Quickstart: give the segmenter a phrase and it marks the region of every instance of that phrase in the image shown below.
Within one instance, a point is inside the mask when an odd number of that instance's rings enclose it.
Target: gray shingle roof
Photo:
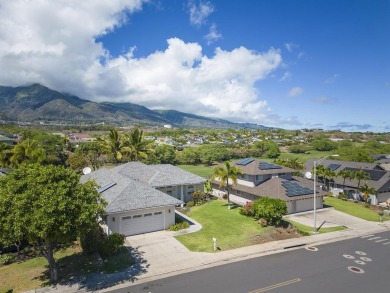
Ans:
[[[108,203],[106,210],[107,213],[114,213],[163,206],[183,204],[183,202],[154,188],[153,188],[142,182],[139,179],[126,176],[128,170],[138,170],[138,178],[145,177],[143,178],[151,177],[146,171],[143,163],[135,164],[131,164],[129,163],[110,169],[103,168],[82,176],[81,182],[85,182],[88,180],[95,180],[97,184],[101,187],[113,181],[116,184],[102,192],[102,196]]]
[[[367,180],[367,185],[373,187],[378,191],[382,189],[387,186],[390,180],[390,172],[386,170],[383,167],[376,163],[369,163],[355,162],[334,160],[325,159],[320,164],[327,168],[331,164],[337,164],[341,166],[336,169],[336,174],[341,170],[350,168],[354,168],[364,170],[376,170],[384,174],[377,180]],[[356,180],[345,179],[345,186],[355,188],[357,188],[358,181]],[[311,160],[307,161],[305,165],[306,170],[311,171],[315,162],[312,158]],[[334,179],[336,184],[343,185],[344,180],[340,177],[335,177]],[[361,181],[361,185],[363,184]]]
[[[120,166],[119,165],[120,169],[119,173],[125,177],[134,179],[144,183],[152,187],[159,187],[181,185],[188,185],[204,183],[206,179],[191,173],[182,169],[169,164],[153,165],[146,165],[139,162],[130,162]]]

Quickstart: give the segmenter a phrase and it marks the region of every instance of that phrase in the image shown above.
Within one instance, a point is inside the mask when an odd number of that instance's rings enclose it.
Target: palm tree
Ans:
[[[375,195],[376,193],[376,189],[373,187],[371,187],[366,184],[365,184],[358,189],[363,193],[363,197],[366,202],[367,202],[368,198],[369,200],[369,195],[371,194]]]
[[[130,157],[131,162],[132,161],[138,161],[141,159],[145,159],[149,156],[147,155],[152,152],[150,141],[144,139],[143,135],[143,131],[138,129],[139,128],[136,128],[131,131],[129,135],[126,136],[126,139],[124,143],[125,149],[124,147],[124,152],[128,152]]]
[[[335,171],[331,170],[333,169],[328,168],[324,168],[323,175],[323,176],[326,180],[328,184],[327,188],[328,192],[330,188],[330,182],[336,175]]]
[[[349,170],[342,169],[344,170],[340,170],[337,174],[337,176],[343,178],[343,191],[344,193],[345,186],[345,182],[347,178],[350,178],[351,180],[352,172]]]
[[[225,161],[224,166],[218,166],[213,169],[213,172],[211,177],[211,181],[215,180],[216,179],[220,181],[219,186],[220,188],[224,186],[227,194],[228,206],[229,211],[230,209],[230,193],[229,180],[231,180],[233,185],[237,185],[237,176],[242,175],[243,175],[243,173],[241,169],[237,167],[233,166],[231,166],[229,161]]]
[[[357,189],[361,188],[360,187],[360,184],[362,180],[365,184],[365,182],[370,179],[370,175],[366,172],[362,170],[361,170],[354,172],[354,176],[353,176],[358,182]]]
[[[44,148],[35,140],[27,138],[15,146],[12,150],[12,154],[9,159],[10,163],[14,166],[18,166],[24,162],[27,163],[43,163],[47,157]]]
[[[123,147],[122,139],[120,135],[117,130],[114,129],[109,131],[108,136],[109,137],[100,138],[100,141],[102,145],[106,152],[113,156],[115,166],[118,162],[122,157],[122,150],[124,146]]]

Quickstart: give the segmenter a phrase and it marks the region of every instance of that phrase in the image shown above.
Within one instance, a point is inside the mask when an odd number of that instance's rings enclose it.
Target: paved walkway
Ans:
[[[138,264],[125,271],[109,275],[94,275],[82,280],[77,280],[73,283],[55,288],[42,288],[35,292],[70,292],[89,291],[108,292],[114,288],[120,288],[131,283],[141,283],[175,275],[211,267],[270,254],[283,252],[287,249],[295,249],[302,246],[312,246],[390,230],[390,222],[382,223],[369,222],[338,212],[332,209],[318,210],[317,217],[318,223],[327,220],[329,225],[345,225],[348,229],[340,231],[272,242],[213,253],[191,252],[173,237],[177,232],[162,231],[127,237],[126,244],[132,247],[133,256],[138,260]],[[314,212],[308,212],[287,216],[295,221],[311,226]],[[193,223],[187,232],[194,232],[200,228],[199,224]]]

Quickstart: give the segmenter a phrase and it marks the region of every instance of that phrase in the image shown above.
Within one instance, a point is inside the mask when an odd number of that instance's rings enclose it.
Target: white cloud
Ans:
[[[299,45],[298,45],[294,43],[286,43],[284,44],[286,49],[287,49],[287,51],[291,53],[294,49],[299,48]]]
[[[291,80],[292,74],[289,72],[287,70],[279,80],[280,81],[287,81]]]
[[[203,55],[201,46],[197,43],[187,43],[177,38],[167,39],[168,45],[164,51],[158,51],[142,58],[136,58],[133,53],[134,48],[115,58],[104,48],[104,44],[97,42],[96,38],[112,31],[126,20],[127,15],[141,10],[143,2],[134,0],[66,1],[37,0],[33,1],[14,0],[2,3],[0,14],[0,68],[7,70],[0,70],[0,84],[14,86],[37,82],[56,90],[75,94],[82,98],[96,101],[131,102],[154,108],[174,109],[197,114],[228,119],[236,121],[248,121],[260,123],[266,121],[269,110],[266,100],[260,98],[256,82],[266,78],[282,65],[282,58],[279,50],[273,49],[260,53],[241,47],[228,51],[217,48],[212,56]]]
[[[300,87],[294,87],[292,88],[291,88],[288,94],[289,97],[295,97],[301,95],[303,93],[303,89]]]
[[[193,1],[189,1],[188,4],[189,13],[190,17],[190,24],[196,27],[199,27],[205,24],[209,15],[213,13],[214,9],[213,5],[209,2],[204,2],[200,1],[198,5]]]
[[[212,24],[210,27],[209,32],[205,37],[206,40],[208,45],[209,45],[216,41],[223,38],[222,34],[219,33],[215,24]]]

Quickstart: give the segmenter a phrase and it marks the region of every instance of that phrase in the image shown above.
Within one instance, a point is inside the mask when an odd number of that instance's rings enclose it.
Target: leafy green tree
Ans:
[[[79,154],[83,156],[88,163],[87,164],[91,166],[95,170],[96,170],[103,165],[103,161],[102,156],[104,152],[104,149],[101,144],[100,144],[96,142],[88,142],[84,143],[81,143],[77,149],[75,150],[75,154]],[[88,165],[84,165],[84,167],[86,166]]]
[[[199,158],[202,164],[212,165],[215,162],[221,162],[227,160],[229,156],[228,151],[224,146],[220,145],[211,144],[209,145],[204,145],[199,147],[198,150],[199,154]]]
[[[58,272],[53,253],[62,244],[71,242],[79,235],[85,233],[96,225],[99,216],[103,215],[105,202],[101,198],[96,189],[96,185],[92,182],[80,184],[80,176],[72,171],[60,166],[32,164],[33,165],[23,165],[6,176],[0,179],[0,242],[6,245],[18,241],[25,240],[39,248],[40,253],[47,259],[49,265],[50,277],[55,282],[58,278]]]
[[[13,147],[10,145],[4,143],[0,143],[0,167],[6,167],[10,165],[11,164],[10,159],[12,155],[12,151]]]
[[[166,164],[176,164],[176,151],[174,147],[170,145],[165,144],[161,144],[161,145],[156,146],[155,151],[154,153],[157,161],[157,163]]]
[[[292,145],[291,144],[288,148],[289,152],[292,153],[298,154],[301,153],[306,153],[304,152],[308,151],[308,147],[304,145],[296,144]]]
[[[243,175],[243,173],[241,169],[235,166],[230,166],[230,162],[226,161],[223,166],[218,166],[214,167],[213,172],[211,177],[211,181],[215,180],[215,179],[219,180],[219,186],[220,188],[225,187],[225,189],[227,194],[228,206],[229,211],[230,209],[230,182],[228,181],[231,181],[233,185],[236,185],[238,176]]]
[[[83,168],[87,167],[90,163],[88,159],[82,154],[78,153],[73,153],[75,154],[70,154],[66,162],[67,166],[72,170],[80,173],[83,169]]]
[[[249,214],[254,216],[257,220],[262,218],[267,221],[268,224],[275,225],[277,226],[281,224],[282,217],[288,213],[286,202],[280,199],[276,199],[265,196],[253,202],[251,206],[251,211]]]
[[[182,164],[200,164],[200,156],[199,151],[197,148],[191,147],[187,147],[189,148],[185,148],[183,151],[179,152],[177,157],[179,162]]]
[[[45,149],[41,146],[39,142],[33,139],[27,138],[15,146],[12,151],[12,156],[10,157],[10,161],[13,166],[17,166],[23,163],[37,163],[44,164],[47,157],[46,154]]]
[[[128,153],[131,161],[138,161],[147,159],[149,153],[153,152],[152,151],[151,142],[147,140],[144,139],[143,135],[143,131],[138,129],[139,128],[135,128],[127,135],[125,140],[124,143],[125,149],[124,147],[124,152]]]
[[[325,138],[317,138],[312,141],[311,144],[314,149],[318,151],[330,151],[336,149],[337,149],[337,144],[329,139]]]

